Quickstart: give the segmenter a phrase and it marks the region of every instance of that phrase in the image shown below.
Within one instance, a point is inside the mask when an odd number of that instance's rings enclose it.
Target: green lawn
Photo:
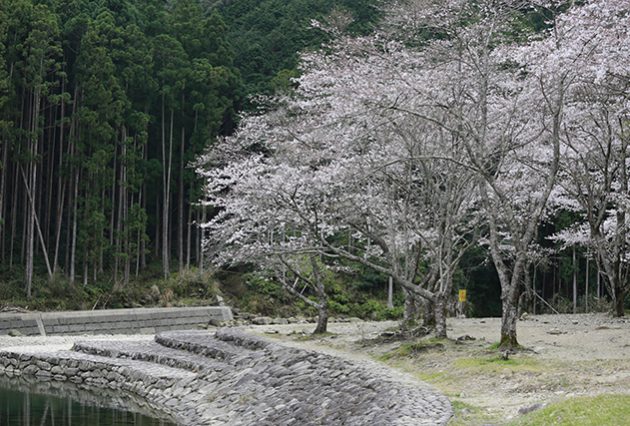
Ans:
[[[555,425],[568,426],[621,426],[630,424],[630,395],[603,394],[595,397],[576,397],[552,404],[540,410],[531,413],[509,424],[513,426],[538,426],[542,425],[549,426]]]

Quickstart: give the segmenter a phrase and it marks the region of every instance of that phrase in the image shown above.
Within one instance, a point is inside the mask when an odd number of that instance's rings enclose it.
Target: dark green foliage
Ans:
[[[148,237],[157,233],[163,201],[160,185],[167,169],[161,155],[162,129],[169,128],[171,200],[167,229],[172,235],[179,224],[177,241],[183,246],[188,223],[200,218],[195,204],[200,193],[198,180],[188,164],[220,134],[231,131],[241,95],[239,72],[232,66],[234,56],[222,17],[215,12],[206,14],[197,0],[156,1],[36,0],[0,0],[0,263],[12,267],[25,261],[25,248],[32,240],[39,260],[46,251],[53,270],[65,273],[72,282],[79,275],[87,285],[111,273],[113,283],[126,285],[133,270],[137,274],[147,263],[148,254],[158,255],[157,241]],[[189,263],[199,261],[199,230],[191,228],[185,251],[178,255]],[[43,245],[25,218],[30,208],[27,192],[33,193],[37,226],[42,228]],[[177,252],[174,234],[166,250]],[[161,108],[169,111],[166,120]]]
[[[362,1],[356,0],[239,0],[221,3],[219,8],[229,27],[229,37],[235,53],[234,63],[241,73],[245,82],[247,94],[272,93],[279,88],[285,88],[296,74],[299,52],[307,48],[317,47],[326,40],[326,34],[322,31],[311,28],[311,19],[325,20],[333,12],[346,12],[354,19],[346,30],[355,33],[365,33],[371,30],[379,15],[375,0]]]
[[[500,285],[499,280],[494,266],[488,259],[488,253],[483,249],[479,247],[473,247],[469,252],[467,256],[464,256],[461,262],[461,274],[458,287],[467,289],[468,307],[467,315],[478,317],[501,316]]]

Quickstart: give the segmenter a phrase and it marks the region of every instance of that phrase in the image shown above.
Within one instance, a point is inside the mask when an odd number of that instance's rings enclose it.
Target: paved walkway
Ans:
[[[290,347],[234,329],[221,329],[214,333],[207,331],[175,331],[158,334],[154,340],[85,340],[76,342],[72,351],[44,347],[16,348],[0,350],[0,374],[33,376],[41,380],[71,381],[79,386],[117,389],[143,398],[152,409],[160,410],[182,425],[390,425],[445,425],[453,413],[449,401],[430,387],[407,376],[389,374],[374,364],[350,361],[319,352]]]

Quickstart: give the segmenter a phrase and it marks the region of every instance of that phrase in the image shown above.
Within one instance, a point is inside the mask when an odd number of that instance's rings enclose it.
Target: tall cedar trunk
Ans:
[[[37,162],[36,158],[38,154],[38,138],[40,106],[41,101],[39,88],[37,88],[33,96],[31,126],[32,137],[31,148],[31,157],[29,170],[30,174],[28,183],[25,179],[26,192],[29,192],[31,196],[31,202],[29,203],[28,214],[26,257],[26,294],[28,299],[31,298],[34,262],[34,239],[36,208],[35,201],[37,181]]]
[[[53,272],[56,273],[58,266],[62,224],[67,181],[63,179],[63,175],[61,172],[63,164],[64,140],[65,133],[64,129],[65,111],[65,103],[62,98],[61,107],[61,118],[59,127],[60,137],[60,146],[58,162],[58,176],[57,191],[58,195],[56,211],[55,243],[53,267]],[[76,101],[73,101],[72,114],[72,121],[70,130],[70,134],[72,135],[76,110]],[[77,87],[75,86],[73,99],[76,99],[77,93]],[[62,80],[62,94],[64,90],[64,80]]]
[[[26,257],[26,253],[28,241],[27,233],[29,228],[29,214],[27,197],[23,193],[21,210],[19,211],[25,212],[25,216],[23,220],[22,233],[20,252],[20,258],[23,262]],[[28,95],[29,102],[28,111],[23,114],[30,120],[28,124],[28,130],[32,131],[32,118],[33,104],[32,106],[33,97]],[[32,143],[30,137],[27,141],[27,155],[32,155]],[[31,164],[29,161],[29,167],[27,172],[29,177],[31,176]],[[16,179],[19,179],[17,172],[16,174]],[[20,126],[23,130],[25,127]]]
[[[43,211],[45,212],[44,227],[43,233],[44,233],[46,245],[49,246],[50,228],[51,228],[53,195],[54,191],[53,187],[54,181],[54,168],[57,140],[54,128],[49,131],[49,142],[50,152],[48,160],[46,179],[43,183],[47,185],[46,196],[46,203]],[[51,126],[56,122],[57,108],[51,108],[49,115],[49,122]]]
[[[35,212],[34,219],[34,230],[37,230],[40,245],[42,252],[43,258],[45,262],[47,269],[49,279],[53,279],[53,273],[50,264],[47,250],[46,245],[38,219],[37,213],[37,209],[35,205],[35,201],[31,192],[31,189],[26,177],[26,175],[22,174],[24,184],[25,184],[26,193],[29,203],[29,208]]]
[[[199,225],[200,225],[201,221],[201,214],[200,210],[197,210],[196,215],[195,238],[195,257],[197,264],[197,265],[200,270],[200,261],[201,257],[200,253],[201,241],[201,229]]]
[[[144,238],[144,231],[141,240],[140,253],[140,257],[141,269],[145,270],[146,266],[146,238]],[[147,212],[147,200],[146,185],[143,181],[141,192],[143,195],[141,198],[142,201],[141,204],[143,211]],[[148,149],[145,142],[142,146],[142,152],[145,162],[148,158]],[[157,240],[156,245],[157,247]]]
[[[72,199],[72,227],[71,236],[70,259],[70,273],[69,280],[71,284],[75,281],[76,248],[77,244],[78,212],[78,200],[79,178],[79,170],[77,169],[74,174],[74,193]]]
[[[114,185],[119,189],[114,192],[118,194],[117,200],[118,201],[112,204],[113,208],[116,212],[115,216],[116,220],[114,239],[115,254],[114,265],[114,282],[116,289],[120,284],[119,279],[120,257],[122,250],[122,230],[123,210],[122,206],[123,202],[123,181],[124,159],[121,153],[121,157],[118,162],[119,164],[118,170],[114,174],[114,181],[118,185]],[[118,144],[116,142],[114,151],[115,153],[115,157],[118,150]],[[124,148],[124,140],[122,145]]]
[[[85,251],[83,257],[83,285],[84,287],[87,286],[88,282],[88,271],[89,273],[88,266],[87,251]]]
[[[121,227],[122,249],[125,256],[124,261],[123,281],[124,287],[128,285],[130,278],[130,263],[131,259],[129,233],[127,229],[128,217],[128,203],[127,168],[127,131],[125,126],[123,126],[122,133],[121,179],[120,185],[121,199],[121,208],[122,212],[121,217]]]
[[[116,194],[118,170],[118,151],[117,146],[118,145],[114,144],[114,152],[112,170],[111,195],[111,211],[109,231],[109,242],[110,246],[114,246],[115,241],[116,217]],[[117,275],[114,271],[114,281],[118,280],[117,279]],[[115,263],[115,268],[117,271],[117,263]]]
[[[170,119],[168,157],[166,151],[166,146],[164,120],[164,98],[163,96],[162,115],[163,120],[162,135],[162,154],[164,171],[163,175],[164,185],[164,194],[162,220],[162,252],[163,274],[164,278],[167,278],[170,272],[170,244],[169,228],[170,222],[169,218],[170,212],[170,186],[171,176],[172,154],[173,138],[174,116],[174,111],[171,107],[170,114]]]
[[[2,159],[0,165],[0,262],[4,263],[5,257],[5,231],[6,227],[5,224],[6,220],[5,217],[5,190],[7,177],[9,145],[8,140],[5,139],[4,135],[1,135],[0,144],[0,148],[2,151]]]
[[[191,248],[192,218],[192,209],[190,205],[189,204],[188,209],[187,229],[186,242],[186,269],[190,268],[191,254]]]
[[[179,188],[178,189],[178,255],[179,271],[181,272],[184,268],[184,191],[184,181],[183,177],[184,173],[184,160],[185,138],[185,129],[182,125],[181,131],[180,152]]]
[[[10,245],[10,267],[13,267],[14,253],[14,243],[16,239],[17,229],[17,211],[26,212],[24,208],[20,209],[16,208],[21,199],[17,196],[23,191],[19,191],[20,184],[19,175],[19,170],[20,164],[16,162],[13,173],[13,193],[14,195],[12,205],[12,219]],[[26,98],[26,89],[24,86],[21,94],[20,121],[18,127],[20,130],[25,128],[24,120],[25,121],[27,115],[25,110]],[[20,133],[17,138],[17,155],[23,154],[23,146],[22,133]],[[20,255],[20,259],[22,259],[23,255]],[[24,225],[21,229],[25,229]]]
[[[11,230],[9,256],[9,267],[12,268],[14,259],[14,249],[15,235],[17,223],[17,212],[18,196],[19,192],[17,189],[18,182],[17,175],[18,164],[15,164],[13,174],[13,195],[11,203]]]
[[[143,238],[142,238],[144,231],[139,229],[137,233],[136,240],[136,259],[135,272],[135,276],[138,277],[141,265],[141,260],[143,249],[142,242]],[[141,185],[139,191],[139,196],[138,205],[144,210],[144,185]],[[142,152],[142,156],[144,157],[144,152]],[[144,147],[142,147],[142,151],[144,151]]]
[[[204,261],[203,238],[203,230],[204,229],[199,226],[198,225],[199,233],[199,269],[203,274],[204,268]],[[206,205],[202,206],[202,213],[201,224],[204,224],[206,221]]]
[[[96,283],[96,272],[103,274],[104,272],[104,252],[105,248],[102,240],[98,242],[99,251],[98,249],[98,265],[95,265],[95,272],[94,270],[95,278]],[[106,196],[107,198],[106,190],[103,186],[101,192],[101,211],[106,211]],[[106,228],[101,229],[100,238],[105,240],[107,230]]]
[[[155,217],[155,227],[154,248],[155,252],[154,257],[156,260],[160,258],[161,248],[161,213],[160,194],[156,192]]]
[[[166,134],[165,101],[165,94],[162,94],[161,117],[161,142],[162,164],[163,169],[162,174],[162,178],[163,184],[162,189],[162,205],[160,205],[158,200],[157,210],[161,207],[161,218],[162,222],[161,231],[159,237],[161,244],[163,274],[165,278],[168,276],[168,270],[166,262],[168,261],[168,255],[167,251],[168,243],[167,237],[168,231],[168,223],[167,216],[164,214],[166,210],[165,207],[167,200],[167,175]]]
[[[68,209],[72,211],[72,224],[69,228],[70,235],[68,239],[69,243],[69,267],[70,273],[69,280],[72,285],[76,278],[76,258],[78,227],[78,215],[79,193],[79,182],[81,175],[81,169],[79,165],[75,165],[73,170],[72,189],[71,203],[69,204]],[[74,135],[76,141],[80,140],[81,136],[81,129],[78,117],[75,122]],[[81,101],[81,91],[78,91],[75,101],[77,108]],[[71,157],[75,155],[75,151],[77,148],[77,144],[72,142],[73,149]]]

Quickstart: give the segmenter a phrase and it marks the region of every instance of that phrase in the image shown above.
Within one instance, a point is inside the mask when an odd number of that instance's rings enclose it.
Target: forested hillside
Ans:
[[[297,51],[320,44],[325,34],[310,29],[310,19],[328,14],[334,8],[358,15],[357,28],[366,28],[376,14],[363,1],[260,1],[200,2],[196,0],[153,1],[127,0],[0,0],[0,273],[5,301],[20,292],[30,299],[38,282],[43,290],[52,281],[63,287],[67,284],[97,285],[104,291],[123,287],[149,269],[149,275],[168,277],[171,272],[202,265],[200,224],[210,212],[199,206],[200,184],[190,163],[219,136],[231,134],[248,97],[288,86],[290,76],[296,76]]]

